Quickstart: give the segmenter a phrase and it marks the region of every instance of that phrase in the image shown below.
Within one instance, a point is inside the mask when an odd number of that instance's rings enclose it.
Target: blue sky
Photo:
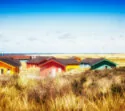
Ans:
[[[50,53],[54,52],[59,53],[125,53],[124,49],[125,47],[124,43],[125,41],[125,1],[121,0],[0,0],[0,51],[5,52],[41,52],[46,53],[50,52]]]

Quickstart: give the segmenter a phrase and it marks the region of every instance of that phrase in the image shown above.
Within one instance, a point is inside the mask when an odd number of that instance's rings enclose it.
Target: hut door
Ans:
[[[0,71],[0,74],[4,74],[4,70],[2,68]]]
[[[53,68],[51,74],[52,77],[55,77],[56,75],[56,70],[57,69]]]

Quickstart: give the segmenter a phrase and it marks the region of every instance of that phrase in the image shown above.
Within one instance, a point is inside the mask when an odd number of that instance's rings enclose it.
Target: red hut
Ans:
[[[65,65],[64,65],[59,62],[55,60],[57,59],[51,59],[43,63],[41,63],[39,64],[40,70],[40,75],[43,76],[48,76],[55,77],[57,73],[60,73],[65,71]]]
[[[38,65],[43,63],[52,58],[54,57],[43,56],[39,56],[37,57],[36,57],[32,59],[27,62],[27,68],[34,67],[40,67]]]
[[[46,57],[42,56],[44,57],[37,57],[27,62],[27,66],[28,68],[32,67],[36,67],[40,68],[40,75],[45,77],[46,76],[50,76],[55,77],[57,73],[60,73],[66,71],[66,69],[68,69],[67,67],[73,68],[76,67],[76,63],[77,65],[78,63],[79,62],[74,59],[63,59],[51,57]],[[73,67],[72,66],[73,64]]]

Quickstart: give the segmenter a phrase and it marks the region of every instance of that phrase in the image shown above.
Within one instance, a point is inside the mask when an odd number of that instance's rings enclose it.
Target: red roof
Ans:
[[[0,56],[0,58],[11,58],[17,60],[27,60],[31,59],[31,56],[21,55],[6,55],[4,56]]]
[[[38,65],[40,66],[44,66],[44,65],[53,61],[54,62],[57,64],[61,65],[61,66],[65,67],[65,65],[64,65],[56,60],[57,59],[51,59],[47,61],[46,61],[41,64]]]
[[[37,64],[48,61],[48,60],[53,58],[55,57],[45,56],[37,56],[37,57],[32,59],[27,62],[29,64]]]
[[[63,65],[79,65],[80,64],[77,60],[72,58],[66,59],[58,58],[52,57],[48,56],[50,57],[46,56],[39,56],[41,57],[37,57],[27,62],[29,64],[38,64],[36,65],[41,64],[43,64],[48,61],[53,59],[54,60],[59,63]]]

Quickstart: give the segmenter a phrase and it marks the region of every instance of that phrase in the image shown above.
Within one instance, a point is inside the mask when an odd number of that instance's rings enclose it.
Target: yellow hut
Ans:
[[[11,75],[19,73],[20,62],[14,60],[9,58],[0,58],[0,75]]]
[[[64,65],[65,65],[65,71],[69,71],[73,69],[80,69],[80,61],[79,63],[76,59],[72,58],[68,58],[70,59],[57,59],[58,61]]]

